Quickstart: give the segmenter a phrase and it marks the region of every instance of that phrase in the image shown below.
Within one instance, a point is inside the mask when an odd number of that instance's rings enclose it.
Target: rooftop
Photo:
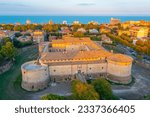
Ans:
[[[59,43],[61,46],[61,44],[65,45],[64,47],[63,45],[64,50],[58,51],[60,50],[54,51],[50,51],[52,52],[46,51],[41,54],[41,56],[40,60],[44,62],[45,63],[60,63],[67,62],[65,63],[72,62],[86,62],[99,61],[99,62],[103,60],[108,60],[106,59],[112,60],[118,62],[131,62],[132,60],[133,59],[129,57],[121,54],[114,54],[105,50],[100,47],[94,42],[90,40],[91,39],[87,37],[83,38],[76,38],[68,36],[63,37],[63,39],[55,40],[52,41],[52,44],[56,44],[56,46],[54,48],[52,45],[51,49],[59,48]],[[66,49],[66,45],[80,45],[85,46],[87,49],[82,50],[78,49]],[[75,46],[71,46],[71,48],[76,48]],[[58,48],[57,46],[58,44]]]
[[[46,53],[46,54],[42,56],[41,60],[47,60],[51,61],[60,60],[86,60],[84,61],[89,60],[97,59],[101,60],[99,59],[104,58],[109,56],[113,53],[110,53],[106,51],[99,50],[97,51],[78,51],[71,53],[73,52],[52,52]]]
[[[113,55],[108,57],[108,60],[111,60],[117,62],[132,62],[133,59],[130,57],[126,55],[120,54],[113,54]]]

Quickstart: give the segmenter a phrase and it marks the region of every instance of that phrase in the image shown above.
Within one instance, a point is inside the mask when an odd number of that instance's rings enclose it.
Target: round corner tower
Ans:
[[[131,80],[131,73],[132,63],[133,59],[130,57],[125,55],[119,54],[114,54],[110,56],[107,58],[108,68],[107,66],[108,79],[114,82],[118,83],[122,83],[126,84],[130,82]]]
[[[43,89],[47,87],[50,81],[49,75],[48,72],[48,66],[44,65],[46,66],[41,65],[43,66],[37,64],[36,61],[32,61],[30,62],[25,63],[21,66],[22,74],[22,88],[28,91],[37,91]]]

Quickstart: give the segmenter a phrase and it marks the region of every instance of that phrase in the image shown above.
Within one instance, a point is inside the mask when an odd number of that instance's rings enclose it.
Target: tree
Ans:
[[[98,93],[101,97],[101,99],[106,100],[107,100],[113,99],[114,96],[113,95],[111,86],[108,81],[103,78],[100,78],[96,79],[96,80],[92,82],[92,84],[94,87],[94,88]]]
[[[43,100],[64,100],[64,97],[62,96],[60,96],[52,94],[47,94],[49,95],[43,96],[40,98]]]
[[[16,31],[22,31],[22,29],[20,25],[16,26],[15,26],[13,30]]]
[[[0,50],[0,64],[2,62],[4,58]]]
[[[19,37],[23,35],[19,32],[17,32],[16,34],[15,32],[15,37]]]
[[[12,31],[14,27],[15,26],[10,24],[6,24],[2,26],[3,28],[3,30],[11,30]]]
[[[32,40],[25,42],[21,42],[15,38],[13,39],[13,43],[16,48],[20,48],[34,44],[33,43],[33,41]]]
[[[16,54],[16,50],[12,43],[11,42],[7,42],[6,45],[3,45],[1,51],[1,52],[6,58],[10,59],[14,58]]]
[[[84,33],[80,31],[76,31],[78,32],[73,33],[74,37],[84,37]]]
[[[59,25],[53,24],[54,25],[47,24],[43,26],[43,30],[47,32],[58,32],[59,27],[57,26]]]
[[[6,37],[2,39],[2,40],[3,45],[7,44],[6,43],[11,41],[12,40],[8,37]]]
[[[136,43],[137,46],[144,46],[144,42],[142,40],[138,40]]]
[[[25,33],[24,36],[31,36],[31,34],[29,33]]]
[[[22,47],[22,43],[15,38],[14,37],[13,42],[14,46],[17,48],[21,48]]]
[[[77,80],[73,81],[72,86],[72,95],[73,99],[78,100],[96,100],[100,99],[100,97],[96,91],[95,91],[93,86],[89,84],[84,83],[80,82],[82,81]]]
[[[137,55],[137,57],[140,61],[141,60],[144,58],[140,55]]]
[[[90,36],[91,40],[96,41],[101,41],[101,37],[95,36],[91,36],[91,38]]]
[[[43,26],[39,24],[34,28],[37,30],[42,30]]]
[[[75,25],[72,25],[73,32],[76,32],[80,27],[81,29],[81,26],[77,24],[73,24]]]

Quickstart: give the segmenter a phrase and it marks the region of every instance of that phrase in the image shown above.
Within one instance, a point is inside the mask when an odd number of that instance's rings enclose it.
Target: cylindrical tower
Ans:
[[[32,61],[30,62],[25,63],[21,66],[22,74],[22,88],[28,91],[37,91],[43,89],[47,87],[50,81],[49,75],[48,72],[48,66],[44,65],[46,66],[42,65],[42,66],[37,64],[36,61]]]
[[[130,57],[125,55],[119,54],[113,54],[113,55],[108,57],[107,59],[108,65],[107,67],[108,79],[114,82],[121,83],[129,83],[131,80],[131,73],[132,63],[133,59]]]

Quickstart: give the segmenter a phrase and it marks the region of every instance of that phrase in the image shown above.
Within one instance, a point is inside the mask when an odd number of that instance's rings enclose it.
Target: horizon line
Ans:
[[[85,16],[132,16],[135,17],[133,16],[137,17],[135,16],[141,16],[150,17],[150,15],[1,15],[0,13],[0,16],[82,16],[80,17]]]

